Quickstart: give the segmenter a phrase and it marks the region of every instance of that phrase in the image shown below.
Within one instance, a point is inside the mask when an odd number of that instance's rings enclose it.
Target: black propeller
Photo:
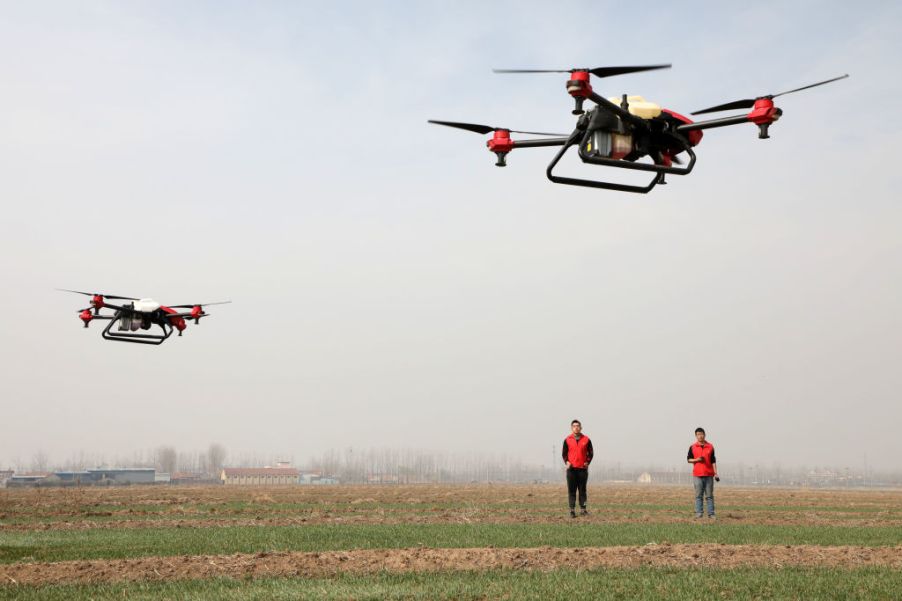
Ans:
[[[102,296],[107,299],[120,300],[140,300],[133,297],[120,296],[112,295],[101,293],[91,293],[79,291],[64,289],[57,289],[55,290],[76,293],[88,296]]]
[[[432,120],[428,120],[429,123],[437,124],[466,130],[481,134],[486,134],[498,130],[505,130],[514,133],[549,136],[557,136],[562,137],[568,134],[551,133],[524,131],[498,127],[476,124],[456,122]]]
[[[183,304],[181,305],[169,305],[169,308],[186,308],[190,309],[196,306],[202,306],[200,307],[206,306],[228,304],[233,301],[223,301],[208,303]]]
[[[594,68],[577,68],[557,70],[535,69],[492,69],[496,73],[572,73],[576,71],[586,71],[600,78],[645,71],[671,68],[672,64],[663,64],[659,65],[637,66],[602,67]]]
[[[776,94],[766,95],[751,99],[737,100],[701,110],[691,113],[692,115],[696,115],[727,110],[745,109],[752,108],[757,100],[762,99],[773,99],[780,96],[827,84],[835,81],[849,77],[848,73],[844,75],[827,80],[805,86]]]

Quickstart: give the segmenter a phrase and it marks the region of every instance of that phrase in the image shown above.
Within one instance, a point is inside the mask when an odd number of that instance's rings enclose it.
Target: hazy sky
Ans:
[[[736,462],[808,465],[902,468],[902,207],[900,203],[900,3],[703,3],[649,9],[594,2],[321,2],[20,2],[0,1],[0,316],[0,466],[43,450],[56,462],[80,450],[118,456],[168,443],[189,451],[218,441],[233,453],[281,453],[301,459],[327,448],[406,447],[455,452],[479,449],[547,464],[574,416],[581,419],[602,462],[671,464],[681,462],[695,426],[706,426],[725,473]],[[605,95],[640,94],[682,113],[850,73],[851,79],[780,99],[785,115],[761,142],[753,125],[706,132],[694,174],[641,196],[553,185],[543,175],[554,149],[515,150],[501,171],[478,135],[425,124],[431,118],[569,133],[574,121],[563,75],[495,76],[492,67],[565,67],[673,62],[673,70],[594,81]],[[85,331],[75,313],[86,301],[52,288],[97,289],[177,303],[234,299],[159,348],[104,342],[97,323]],[[570,163],[569,173],[620,176]]]

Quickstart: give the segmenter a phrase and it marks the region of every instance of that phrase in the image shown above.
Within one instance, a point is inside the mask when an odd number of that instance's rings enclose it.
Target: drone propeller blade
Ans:
[[[120,296],[101,293],[91,293],[66,289],[57,289],[55,290],[80,294],[88,296],[102,296],[107,299],[122,300],[140,300],[133,297]]]
[[[184,304],[178,305],[169,305],[169,307],[174,309],[179,308],[192,308],[196,306],[209,306],[216,305],[229,304],[233,301],[227,300],[229,301],[222,301],[207,303]]]
[[[748,99],[735,101],[719,105],[691,113],[693,115],[702,114],[726,110],[743,109],[753,108],[756,100],[765,98],[772,99],[780,96],[797,92],[834,82],[849,77],[848,73],[844,75],[798,88],[776,94],[764,95],[754,99]]]
[[[671,68],[672,64],[662,64],[658,65],[638,66],[606,67],[602,67],[590,69],[589,72],[600,78],[632,73]]]
[[[745,99],[743,100],[739,100],[723,104],[690,113],[696,115],[727,110],[731,110],[753,108],[756,99]]]
[[[802,87],[772,95],[771,98],[776,98],[776,97],[792,93],[823,85],[849,77],[848,73],[844,75]]]
[[[662,64],[658,65],[638,66],[603,67],[584,69],[577,68],[557,70],[551,69],[492,69],[496,73],[571,73],[575,71],[587,71],[600,78],[645,71],[671,68],[672,64]]]
[[[430,123],[447,126],[466,130],[481,134],[486,134],[495,130],[495,128],[490,126],[485,125],[466,123],[445,121],[429,120],[427,121]]]
[[[427,120],[430,123],[463,129],[477,133],[484,134],[499,130],[504,130],[512,133],[516,133],[532,135],[553,136],[563,137],[568,134],[514,130],[506,128],[475,124],[445,121]]]
[[[558,70],[550,69],[493,69],[494,73],[558,73],[568,73],[574,71],[571,69]]]

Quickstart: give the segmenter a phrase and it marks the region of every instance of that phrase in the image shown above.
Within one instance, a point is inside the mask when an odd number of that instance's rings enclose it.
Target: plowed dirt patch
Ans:
[[[482,571],[506,568],[532,570],[657,567],[705,567],[714,568],[802,566],[807,567],[857,568],[867,566],[902,568],[902,547],[851,547],[690,544],[661,544],[635,547],[551,548],[500,548],[359,550],[335,552],[285,552],[248,554],[166,557],[150,557],[138,559],[76,561],[11,564],[0,567],[0,581],[9,586],[21,585],[91,583],[193,579],[216,577],[246,578],[265,577],[322,577],[344,572],[363,574],[382,572]]]

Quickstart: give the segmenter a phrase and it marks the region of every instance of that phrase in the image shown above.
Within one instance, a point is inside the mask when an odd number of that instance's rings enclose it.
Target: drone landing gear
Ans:
[[[128,331],[120,331],[112,329],[115,324],[120,321],[122,315],[117,315],[111,319],[109,323],[102,333],[104,339],[109,340],[133,343],[157,345],[162,344],[172,333],[174,328],[166,324],[156,323],[162,330],[164,334],[141,334]]]
[[[686,167],[675,167],[658,164],[641,163],[593,156],[583,151],[583,144],[581,144],[582,132],[577,132],[572,135],[547,167],[546,174],[549,180],[556,183],[644,194],[650,192],[657,184],[666,184],[665,174],[685,175],[691,172],[696,160],[696,156],[689,144],[685,144],[683,148],[691,158]],[[618,183],[557,176],[553,174],[553,170],[564,155],[573,146],[578,146],[579,155],[582,161],[586,163],[633,170],[653,172],[655,177],[645,186],[630,185]]]

